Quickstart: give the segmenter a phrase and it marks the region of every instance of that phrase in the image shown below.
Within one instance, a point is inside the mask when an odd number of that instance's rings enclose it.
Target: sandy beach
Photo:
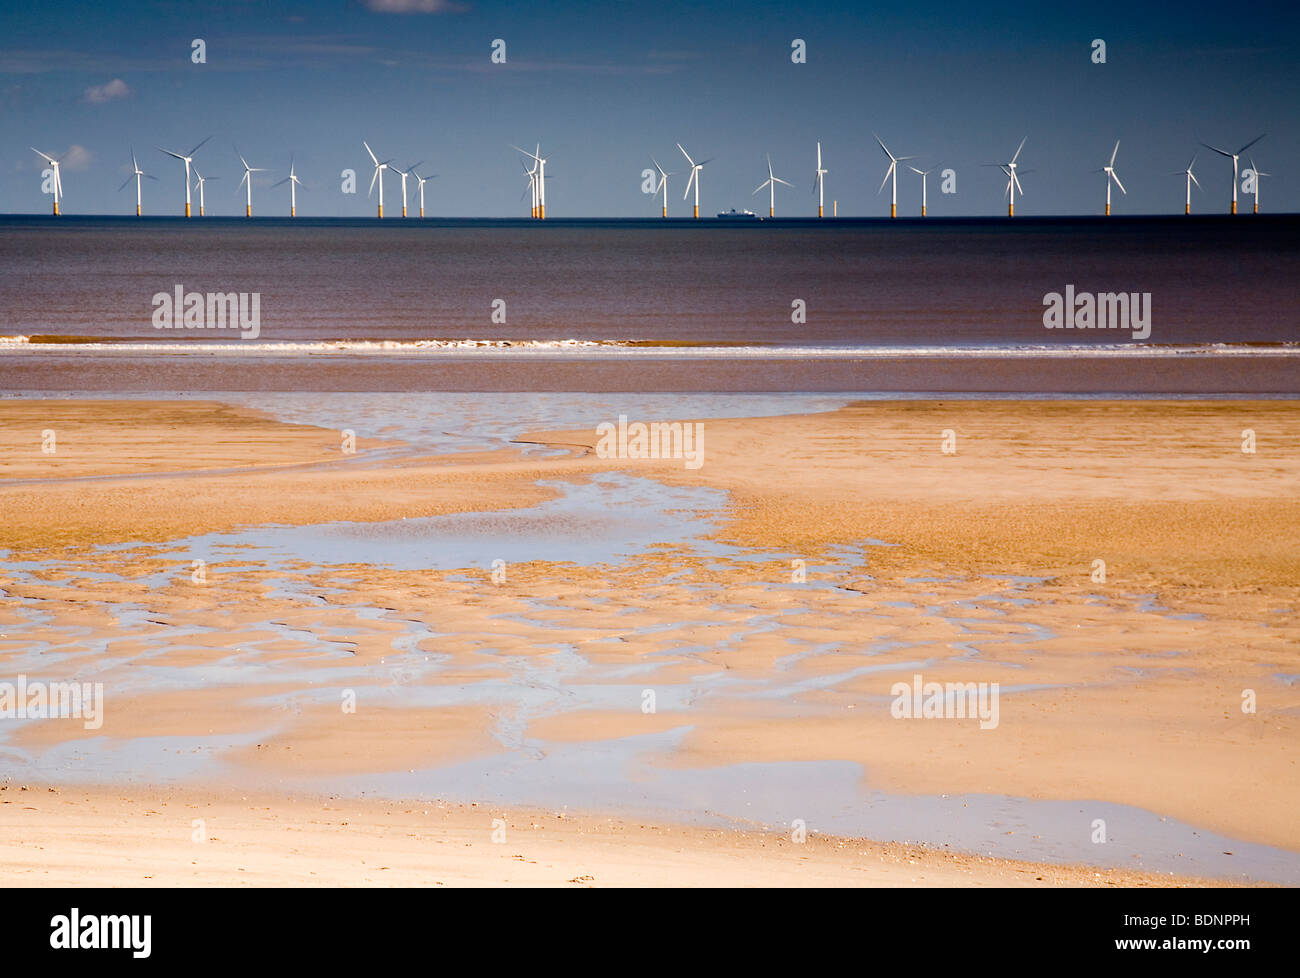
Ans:
[[[423,454],[396,438],[358,438],[355,455],[341,451],[341,433],[214,401],[24,399],[0,402],[1,657],[5,676],[104,682],[103,727],[68,719],[0,723],[0,864],[3,883],[212,883],[646,885],[1139,885],[1204,878],[1291,882],[1299,845],[1297,747],[1300,724],[1300,407],[1294,401],[868,401],[820,414],[704,420],[705,464],[597,457],[592,428],[518,432],[519,445],[457,454]],[[897,720],[890,712],[891,687],[922,673],[927,681],[1001,684],[999,723]],[[916,837],[949,831],[951,845],[849,842],[917,814]],[[572,546],[635,530],[646,524],[626,557],[574,559]],[[188,823],[198,810],[223,826],[197,855]],[[508,559],[494,578],[491,554],[533,540],[532,559]],[[492,843],[490,810],[509,808],[509,843]],[[483,542],[483,560],[463,561],[446,540]],[[397,548],[428,533],[428,561]],[[809,842],[790,843],[792,820],[807,821]],[[1106,821],[1114,841],[1097,844],[1095,820]],[[56,432],[57,452],[41,453],[43,431]],[[697,803],[675,819],[676,798]]]

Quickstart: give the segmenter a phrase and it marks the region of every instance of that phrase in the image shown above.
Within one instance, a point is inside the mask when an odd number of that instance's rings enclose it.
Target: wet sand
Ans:
[[[103,679],[108,703],[102,732],[68,721],[14,723],[0,743],[0,768],[37,784],[106,781],[137,797],[161,781],[180,794],[244,785],[274,797],[384,785],[391,798],[442,790],[472,802],[492,761],[583,765],[640,797],[626,766],[630,742],[664,785],[709,770],[848,762],[865,788],[919,800],[957,792],[1082,804],[1077,822],[1051,822],[1049,834],[1088,836],[1093,806],[1124,805],[1244,842],[1298,852],[1296,746],[1300,715],[1300,449],[1295,402],[869,402],[821,415],[706,421],[706,464],[597,459],[592,430],[520,434],[564,451],[542,459],[507,450],[425,458],[374,439],[342,458],[337,431],[277,423],[250,411],[186,401],[183,433],[170,421],[183,409],[166,402],[88,402],[0,402],[3,580],[0,647],[6,673]],[[617,472],[720,498],[709,533],[642,549],[615,564],[547,560],[546,536],[523,520],[567,483],[625,496],[634,484],[607,480]],[[243,525],[397,521],[483,511],[484,559],[452,571],[431,557],[425,570],[373,566],[363,532],[339,562],[268,555]],[[892,719],[889,687],[919,671],[929,680],[1003,683],[1000,726]],[[232,532],[232,547],[200,586],[190,580],[193,537]],[[538,533],[536,559],[510,562],[507,580],[493,582],[489,559],[497,543]],[[739,819],[746,803],[720,777],[709,809]],[[54,459],[39,453],[40,429],[76,431]],[[592,531],[578,512],[551,529],[572,538]],[[674,881],[625,864],[614,881]],[[124,853],[137,843],[120,825],[101,844]],[[820,881],[852,879],[828,849]],[[742,836],[694,827],[702,847]],[[352,689],[361,705],[354,715],[339,711],[340,693]],[[1255,430],[1257,453],[1241,453],[1244,428]],[[578,791],[561,802],[580,812],[590,796]],[[641,710],[646,687],[657,693],[656,713]],[[807,580],[791,580],[792,560],[806,561]],[[940,450],[944,430],[956,434],[956,454]],[[1255,691],[1257,712],[1241,712],[1246,689]],[[1106,581],[1093,580],[1094,560],[1106,561]],[[1132,836],[1114,863],[1132,862]]]

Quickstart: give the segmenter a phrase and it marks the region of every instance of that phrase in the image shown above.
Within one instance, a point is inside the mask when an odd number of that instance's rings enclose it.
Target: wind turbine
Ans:
[[[195,165],[193,170],[200,198],[200,217],[205,216],[205,201],[204,186],[207,179],[220,179],[216,177],[204,178],[200,173]]]
[[[363,145],[372,159],[374,166],[374,172],[368,195],[374,192],[375,185],[377,180],[379,185],[378,206],[378,218],[383,219],[383,181],[382,174],[384,170],[390,168],[391,159],[381,163],[366,142],[363,139]]]
[[[1201,145],[1232,160],[1233,166],[1233,176],[1231,210],[1232,215],[1237,215],[1237,196],[1238,162],[1240,156],[1247,149],[1261,140],[1267,134],[1261,134],[1234,153],[1231,153],[1203,143]]]
[[[817,191],[819,199],[818,212],[818,218],[823,218],[824,202],[824,176],[829,172],[822,165],[822,159],[820,142],[817,142],[817,168],[815,172],[814,183],[813,189]]]
[[[1267,176],[1271,176],[1272,174],[1257,170],[1252,157],[1247,157],[1250,164],[1250,169],[1255,173],[1254,192],[1254,197],[1253,214],[1259,214],[1259,195],[1260,177]]]
[[[779,183],[789,187],[793,187],[793,185],[781,179],[774,176],[769,153],[767,157],[769,176],[768,180],[759,185],[753,193],[756,194],[765,187],[769,188],[770,194],[769,218],[774,218],[774,193],[775,185]]]
[[[300,179],[296,177],[294,166],[294,155],[291,153],[291,163],[289,176],[275,183],[272,187],[277,187],[287,182],[290,184],[291,192],[291,218],[296,218],[296,186],[302,183]]]
[[[911,156],[901,157],[894,157],[881,140],[879,136],[873,133],[878,143],[891,161],[877,194],[883,191],[884,184],[892,179],[893,185],[891,191],[891,218],[895,218],[897,209],[897,163],[916,158]]]
[[[208,136],[185,155],[179,154],[157,147],[161,151],[168,155],[183,161],[185,165],[185,187],[186,193],[185,218],[191,218],[191,195],[190,173],[193,156],[212,136]]]
[[[1105,215],[1109,217],[1111,210],[1111,186],[1112,180],[1126,196],[1126,191],[1116,173],[1114,167],[1114,163],[1120,143],[1117,139],[1109,164],[1092,172],[1102,172],[1106,174],[1106,194]]]
[[[1186,169],[1182,171],[1173,171],[1174,174],[1181,174],[1185,175],[1186,181],[1186,195],[1185,214],[1190,215],[1191,186],[1194,182],[1199,189],[1202,189],[1193,172],[1192,168],[1199,153],[1195,152]]]
[[[684,201],[689,195],[693,184],[695,193],[694,204],[694,218],[699,219],[699,179],[701,170],[712,158],[696,163],[687,153],[680,143],[677,143],[679,149],[687,160],[691,168],[687,186],[683,197]]]
[[[247,190],[246,205],[246,217],[251,218],[251,172],[265,172],[265,168],[254,168],[250,167],[246,160],[239,154],[236,147],[236,152],[240,159],[244,167],[245,172],[240,182],[241,185],[246,185]]]
[[[545,166],[547,159],[540,157],[540,144],[538,144],[536,152],[531,153],[516,146],[510,145],[513,149],[533,159],[537,163],[535,181],[537,203],[535,216],[539,219],[545,219]]]
[[[667,189],[667,180],[668,176],[673,175],[672,171],[665,171],[656,160],[652,155],[651,159],[660,176],[659,182],[655,189],[655,195],[662,189],[663,195],[662,218],[668,218],[667,203],[668,196]]]
[[[528,178],[529,184],[528,188],[524,193],[531,193],[531,203],[530,218],[537,219],[538,197],[538,193],[536,176],[538,167],[538,163],[534,162],[531,170],[521,158],[520,163],[521,167]],[[523,198],[523,194],[521,194],[521,201]]]
[[[927,178],[929,173],[933,171],[934,167],[928,170],[921,170],[909,164],[908,168],[914,172],[922,176],[922,187],[923,191],[922,196],[921,215],[923,218],[927,216]]]
[[[981,164],[987,166],[997,166],[1008,178],[1007,192],[1009,201],[1008,217],[1014,217],[1014,205],[1015,193],[1018,189],[1023,196],[1024,192],[1016,176],[1017,160],[1027,139],[1027,135],[1023,139],[1011,161],[1005,164],[997,163]]]
[[[420,164],[416,164],[409,168],[418,183],[419,197],[420,201],[419,214],[420,218],[424,218],[424,185],[428,180],[435,179],[438,175],[432,175],[429,177],[422,177],[414,169]]]
[[[59,216],[59,205],[62,194],[60,172],[60,161],[32,147],[33,151],[50,163],[53,169],[53,185],[54,189],[53,198],[53,216]]]
[[[420,161],[411,165],[405,170],[395,167],[390,167],[401,177],[402,199],[402,217],[407,218],[407,180],[413,170],[424,162]]]
[[[156,181],[156,177],[146,173],[139,168],[137,159],[132,148],[133,173],[124,182],[119,188],[119,192],[123,189],[134,179],[137,185],[137,194],[136,217],[142,216],[142,203],[141,178],[145,177]]]

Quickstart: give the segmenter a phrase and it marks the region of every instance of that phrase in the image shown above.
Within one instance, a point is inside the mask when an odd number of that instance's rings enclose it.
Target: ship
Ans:
[[[758,219],[756,214],[750,210],[738,211],[733,208],[729,211],[725,212],[719,212],[716,218],[727,220],[754,220]]]

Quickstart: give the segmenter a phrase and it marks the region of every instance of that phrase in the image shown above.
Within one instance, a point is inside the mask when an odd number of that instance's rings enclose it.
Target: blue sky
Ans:
[[[207,177],[209,213],[241,214],[237,146],[255,167],[254,202],[258,214],[287,213],[288,187],[272,188],[296,153],[300,215],[372,215],[364,140],[400,165],[426,160],[428,212],[452,216],[524,216],[526,182],[511,144],[542,144],[548,163],[549,216],[654,216],[660,206],[640,189],[652,153],[671,171],[669,212],[684,216],[685,163],[674,143],[712,161],[703,172],[701,212],[767,205],[753,190],[766,176],[765,153],[794,188],[778,187],[777,215],[815,214],[811,185],[817,139],[827,166],[827,205],[838,199],[840,215],[887,215],[889,190],[876,194],[888,163],[871,136],[875,130],[897,155],[919,154],[921,166],[955,169],[957,194],[945,195],[931,176],[930,212],[935,215],[1003,214],[1004,177],[981,162],[1007,159],[1025,134],[1022,214],[1098,213],[1105,198],[1101,167],[1120,138],[1117,170],[1129,194],[1115,194],[1116,213],[1181,212],[1184,168],[1200,139],[1232,150],[1266,131],[1252,153],[1264,171],[1263,209],[1300,211],[1300,15],[1293,4],[1051,4],[653,3],[502,3],[436,0],[341,0],[337,2],[228,2],[8,3],[0,13],[0,212],[45,213],[36,148],[68,157],[64,177],[65,213],[131,213],[135,189],[116,190],[129,173],[131,147],[159,182],[145,184],[146,213],[179,213],[183,207],[183,167],[153,147],[184,151],[211,134],[196,161]],[[1232,164],[1202,149],[1195,168],[1204,190],[1192,192],[1194,211],[1226,210]],[[905,171],[899,187],[901,213],[919,209],[919,176]],[[358,173],[359,193],[342,194],[340,171],[350,167]],[[207,64],[190,62],[194,37],[207,43]],[[806,40],[807,64],[791,63],[794,38]],[[1090,61],[1094,38],[1106,40],[1107,63]],[[506,64],[490,63],[495,38],[506,40]],[[397,200],[398,182],[389,175],[386,206]]]

